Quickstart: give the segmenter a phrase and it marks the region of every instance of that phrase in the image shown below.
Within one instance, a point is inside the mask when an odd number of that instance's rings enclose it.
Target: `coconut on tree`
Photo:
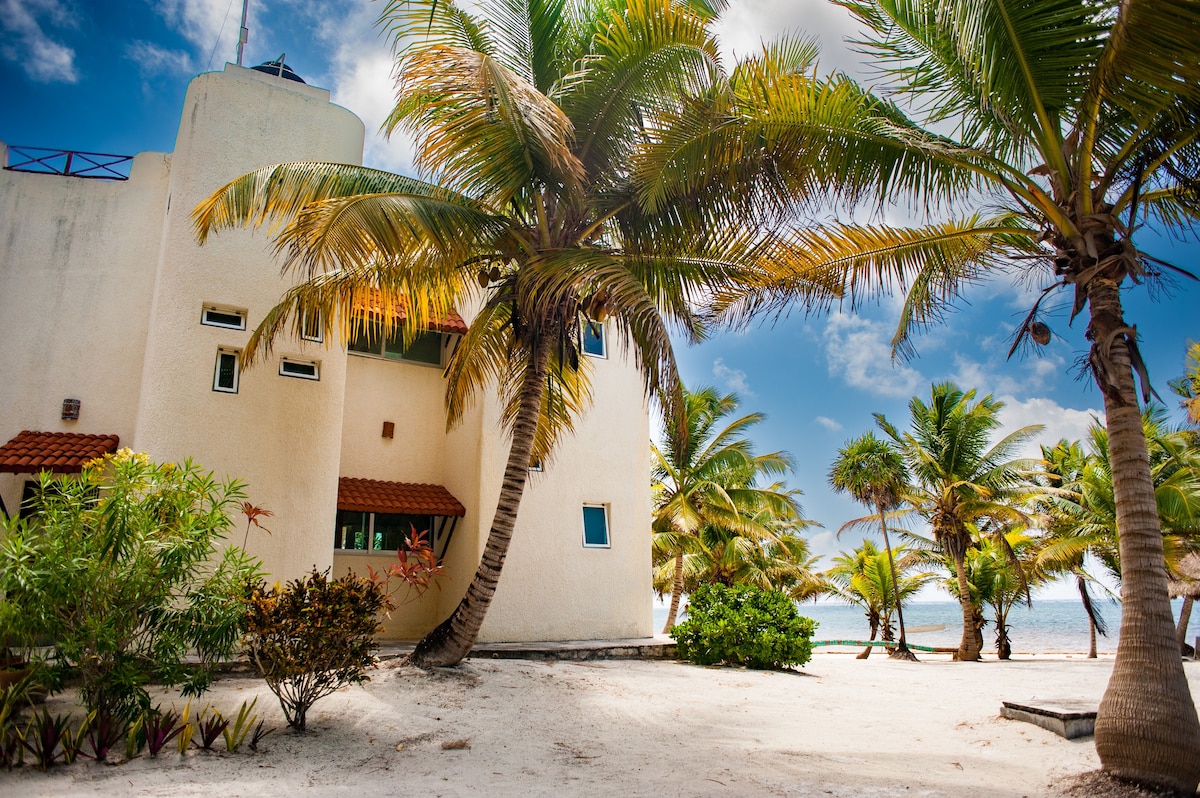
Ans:
[[[730,206],[769,204],[803,212],[807,195],[789,204],[789,189],[837,180],[834,196],[846,202],[901,203],[932,211],[930,221],[910,226],[848,222],[796,226],[794,238],[805,245],[782,252],[759,276],[757,291],[730,293],[722,305],[734,321],[799,306],[818,311],[837,303],[850,306],[898,292],[903,298],[893,351],[911,355],[913,333],[944,318],[970,286],[996,277],[1021,278],[1043,291],[1015,331],[1014,346],[1051,341],[1047,298],[1065,296],[1070,318],[1086,315],[1087,367],[1102,395],[1112,451],[1124,575],[1122,626],[1115,667],[1099,711],[1095,738],[1103,769],[1111,775],[1188,792],[1200,782],[1200,722],[1177,654],[1163,551],[1140,416],[1139,387],[1148,401],[1148,379],[1136,329],[1123,315],[1121,289],[1185,271],[1141,245],[1147,226],[1194,241],[1200,214],[1200,58],[1195,57],[1200,5],[1190,0],[841,0],[864,31],[858,45],[879,67],[870,91],[841,75],[811,80],[767,74],[749,102],[690,110],[697,135],[681,139],[675,155],[663,158],[662,192],[680,183],[719,186],[728,174],[770,177],[760,188],[726,199]],[[702,122],[719,112],[727,122],[707,131]],[[915,119],[891,101],[900,97]]]

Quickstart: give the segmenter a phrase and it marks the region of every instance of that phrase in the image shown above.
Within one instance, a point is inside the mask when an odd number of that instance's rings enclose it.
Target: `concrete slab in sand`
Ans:
[[[1071,699],[1034,699],[1026,702],[1002,702],[1001,716],[1008,718],[1032,723],[1068,739],[1090,736],[1094,733],[1096,714],[1096,703]]]

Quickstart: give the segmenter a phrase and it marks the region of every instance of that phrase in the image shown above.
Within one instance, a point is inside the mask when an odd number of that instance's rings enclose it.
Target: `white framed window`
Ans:
[[[604,504],[591,504],[585,503],[582,509],[583,531],[583,546],[590,548],[610,548],[608,514],[608,507]]]
[[[590,356],[603,359],[607,357],[606,348],[605,329],[603,323],[584,316],[581,321],[580,328],[580,346],[583,352]]]
[[[213,391],[234,394],[238,393],[238,389],[240,369],[240,351],[235,349],[218,348],[214,369]]]
[[[321,313],[317,310],[316,312],[305,314],[302,319],[300,336],[302,340],[319,343],[323,343],[323,327]]]
[[[214,305],[203,305],[201,323],[207,326],[219,327],[228,329],[245,330],[246,326],[247,311],[243,309],[237,309]]]
[[[283,376],[316,381],[320,379],[319,374],[320,362],[312,361],[298,360],[284,357],[280,359],[279,374]]]

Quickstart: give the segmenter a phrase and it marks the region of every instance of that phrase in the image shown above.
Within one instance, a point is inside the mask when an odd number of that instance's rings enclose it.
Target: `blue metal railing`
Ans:
[[[25,146],[8,145],[8,163],[3,169],[10,171],[30,172],[93,179],[128,180],[133,156],[95,153]]]

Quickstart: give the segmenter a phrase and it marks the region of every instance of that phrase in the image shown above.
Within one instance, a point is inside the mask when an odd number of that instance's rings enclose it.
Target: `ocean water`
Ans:
[[[1009,613],[1009,636],[1014,652],[1088,652],[1089,633],[1087,616],[1080,602],[1067,600],[1035,600],[1031,609],[1019,604]],[[957,602],[915,602],[903,608],[910,643],[931,646],[957,646],[961,636],[961,610]],[[842,604],[809,602],[798,605],[799,613],[818,622],[814,640],[848,639],[866,640],[869,634],[867,621],[861,608]],[[1109,635],[1096,638],[1098,651],[1115,653],[1121,616],[1119,604],[1100,601],[1100,611],[1109,628]],[[990,621],[983,629],[985,654],[995,651],[995,631],[990,612],[985,609],[984,616]],[[1200,634],[1200,605],[1193,608],[1187,639],[1191,645]],[[660,631],[667,615],[667,608],[656,603],[654,608],[655,634]],[[1172,601],[1174,617],[1178,618],[1181,600]],[[919,631],[920,627],[933,627],[939,625],[946,627],[939,631]]]

